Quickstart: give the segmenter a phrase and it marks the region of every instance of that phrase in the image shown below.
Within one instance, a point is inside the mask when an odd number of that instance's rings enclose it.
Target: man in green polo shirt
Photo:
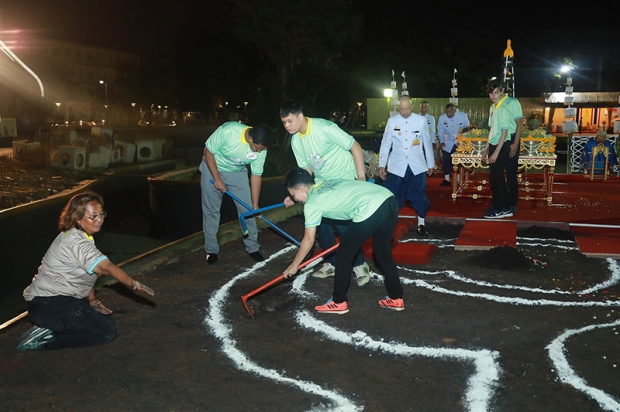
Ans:
[[[323,119],[306,117],[303,112],[303,108],[300,102],[291,100],[284,103],[280,109],[280,116],[285,129],[292,137],[291,144],[295,157],[298,166],[313,174],[317,182],[332,180],[366,180],[364,159],[361,147],[357,141],[333,122]],[[323,250],[335,245],[335,230],[340,236],[347,230],[347,226],[336,222],[324,220],[317,230],[318,243]],[[353,270],[359,287],[364,287],[370,279],[370,270],[360,249],[355,258]],[[312,277],[323,278],[334,276],[336,254],[332,253],[324,259],[324,264]],[[294,203],[288,198],[284,202],[287,207]]]
[[[507,108],[506,101],[508,97],[505,93],[505,88],[503,84],[500,80],[494,78],[489,81],[487,85],[489,96],[492,102],[489,114],[489,120],[490,130],[486,146],[482,154],[482,162],[489,162],[490,172],[489,180],[492,187],[492,207],[485,213],[484,217],[492,219],[510,217],[512,214],[507,183],[504,174],[506,164],[510,151],[510,134],[514,133],[516,128],[514,120],[511,113]]]
[[[252,209],[259,209],[258,204],[261,188],[263,170],[267,153],[266,149],[272,132],[268,126],[262,125],[252,127],[236,122],[227,122],[218,128],[205,142],[204,156],[200,165],[203,220],[203,229],[205,240],[204,248],[207,255],[207,263],[214,264],[218,263],[219,246],[217,240],[217,233],[220,221],[220,210],[222,198],[227,190],[247,205],[252,205]],[[259,261],[265,260],[259,251],[258,234],[255,218],[247,218],[248,237],[244,239],[245,249],[254,260]],[[240,203],[235,202],[239,214],[247,211]],[[249,180],[247,165],[250,165],[251,176]]]
[[[318,312],[340,314],[348,313],[347,293],[351,278],[351,271],[355,255],[367,239],[372,237],[374,255],[384,277],[388,296],[378,302],[381,307],[399,311],[404,310],[403,289],[399,279],[397,268],[393,258],[391,241],[398,218],[398,204],[392,192],[381,186],[358,180],[341,180],[316,182],[306,169],[295,167],[285,175],[285,185],[291,197],[296,201],[304,203],[305,231],[299,250],[290,266],[284,271],[285,277],[293,276],[298,270],[299,266],[313,247],[317,228],[325,218],[341,221],[350,221],[347,230],[342,234],[336,258],[334,285],[332,297],[326,304],[314,307]]]

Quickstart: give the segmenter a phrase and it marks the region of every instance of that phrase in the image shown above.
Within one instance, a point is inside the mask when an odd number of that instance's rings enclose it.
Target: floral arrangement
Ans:
[[[487,129],[479,129],[474,127],[469,130],[462,135],[463,137],[470,138],[480,139],[482,138],[486,140],[488,138],[489,130]]]
[[[555,145],[556,137],[549,133],[545,128],[540,127],[533,130],[523,130],[521,137],[521,145],[520,152],[526,151],[530,154],[535,154],[546,155],[544,154],[552,155],[555,151]]]

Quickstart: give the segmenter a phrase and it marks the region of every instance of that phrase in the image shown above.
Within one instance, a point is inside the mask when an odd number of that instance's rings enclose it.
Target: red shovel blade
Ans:
[[[247,302],[248,299],[266,289],[280,282],[285,278],[284,273],[279,276],[261,286],[242,296],[241,298],[245,308],[251,317],[253,318],[253,313]],[[299,265],[298,269],[301,269],[305,267],[316,260],[330,253],[338,248],[340,242],[338,241],[335,245],[323,251],[321,251],[306,261]]]

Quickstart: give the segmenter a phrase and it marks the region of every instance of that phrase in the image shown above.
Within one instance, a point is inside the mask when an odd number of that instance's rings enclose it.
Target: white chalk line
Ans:
[[[239,370],[253,373],[259,376],[296,387],[305,392],[321,396],[332,401],[335,406],[329,410],[341,412],[356,412],[364,409],[356,405],[352,401],[334,391],[326,390],[314,383],[291,378],[273,369],[264,368],[251,360],[248,355],[238,349],[236,340],[232,336],[232,327],[226,320],[222,311],[232,286],[239,280],[249,277],[258,269],[264,266],[270,261],[298,247],[290,246],[274,254],[264,261],[256,264],[244,272],[234,277],[220,288],[216,290],[209,300],[208,311],[203,323],[209,327],[214,336],[222,342],[222,352],[230,358]]]
[[[296,248],[291,246],[271,256],[265,261],[257,264],[247,271],[235,277],[216,292],[209,302],[210,314],[206,316],[204,322],[223,343],[223,352],[242,370],[255,373],[266,378],[295,386],[304,391],[322,396],[335,402],[335,411],[358,411],[363,409],[337,393],[325,390],[313,383],[289,378],[274,370],[264,368],[251,361],[245,354],[236,348],[236,342],[232,337],[232,329],[224,321],[223,315],[219,309],[228,296],[230,288],[236,281],[249,276],[257,269],[263,266],[269,261]],[[469,386],[476,389],[468,390],[466,401],[471,411],[486,410],[491,396],[490,388],[494,385],[498,378],[501,369],[496,365],[497,352],[493,352],[484,350],[479,352],[465,351],[459,355],[449,353],[430,355],[430,351],[462,351],[457,349],[437,349],[428,347],[412,348],[402,344],[379,342],[369,338],[364,332],[359,331],[353,334],[338,331],[332,327],[329,334],[324,331],[321,332],[331,338],[334,331],[343,336],[347,336],[346,340],[360,346],[362,342],[380,347],[380,350],[397,354],[388,348],[395,344],[394,349],[403,347],[413,354],[417,354],[425,356],[464,358],[475,363],[477,371],[469,380]],[[405,284],[415,284],[433,290],[451,294],[488,298],[492,300],[492,295],[484,294],[474,294],[455,292],[436,287],[420,280],[403,279]],[[571,304],[579,306],[599,306],[596,302],[557,302],[546,300],[531,301],[526,299],[512,298],[507,303],[530,302],[526,304]],[[303,297],[315,297],[316,295],[305,290],[303,286],[307,276],[303,275],[293,282],[293,292]],[[297,314],[298,321],[302,326],[317,330],[316,326],[308,324],[307,319],[313,319],[306,310],[302,319]],[[472,352],[478,356],[474,358],[465,356],[465,352]],[[482,376],[479,371],[487,371],[486,375]],[[496,297],[501,301],[506,301],[506,298]],[[383,278],[379,275],[373,274],[375,278]],[[607,259],[617,265],[615,261]],[[611,285],[612,280],[606,282]],[[615,306],[607,304],[601,306]],[[457,280],[458,275],[454,274]],[[603,287],[601,283],[599,289]]]
[[[572,336],[596,329],[614,327],[620,325],[620,320],[611,323],[603,324],[589,325],[579,329],[571,329],[567,330],[551,342],[546,348],[553,365],[556,369],[558,378],[563,382],[572,386],[597,402],[603,408],[608,411],[612,411],[616,412],[620,411],[620,404],[616,398],[599,389],[589,385],[586,380],[577,375],[570,365],[565,355],[566,350],[565,346],[565,342]]]
[[[427,347],[413,347],[397,342],[383,342],[372,338],[364,332],[359,330],[353,333],[343,331],[333,327],[319,320],[306,310],[302,310],[295,313],[295,317],[299,325],[322,334],[328,339],[338,342],[372,351],[378,351],[404,357],[418,356],[438,358],[442,359],[451,358],[463,362],[473,362],[476,371],[469,377],[465,397],[465,402],[470,412],[488,412],[493,393],[493,389],[497,387],[501,369],[498,364],[497,360],[499,353],[495,351],[483,350],[446,349]]]
[[[428,275],[444,275],[455,280],[465,283],[472,284],[483,287],[515,290],[545,294],[570,295],[585,295],[609,288],[620,283],[620,266],[616,260],[607,257],[606,262],[608,263],[611,274],[609,279],[593,286],[589,288],[578,291],[568,291],[557,289],[551,289],[533,288],[524,286],[500,284],[477,280],[457,274],[456,272],[451,270],[435,271],[434,272],[417,270],[399,266],[399,269],[404,271]]]

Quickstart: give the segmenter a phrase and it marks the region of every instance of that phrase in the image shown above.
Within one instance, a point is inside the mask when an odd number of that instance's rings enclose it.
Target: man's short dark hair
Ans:
[[[297,101],[293,100],[290,100],[283,103],[280,109],[280,117],[283,118],[288,116],[289,115],[297,115],[301,113],[303,113],[303,107],[301,103]]]
[[[284,183],[286,188],[289,189],[295,188],[300,185],[314,185],[314,177],[305,169],[296,166],[289,170],[286,174]]]
[[[252,139],[254,144],[258,144],[267,147],[271,139],[272,134],[272,130],[268,125],[260,124],[249,129],[248,133]]]
[[[487,84],[487,89],[489,94],[493,92],[495,89],[504,90],[506,86],[505,85],[504,81],[494,77],[489,80]]]
[[[452,103],[448,103],[447,105],[446,103],[445,109],[451,108],[455,108],[455,105]]]

